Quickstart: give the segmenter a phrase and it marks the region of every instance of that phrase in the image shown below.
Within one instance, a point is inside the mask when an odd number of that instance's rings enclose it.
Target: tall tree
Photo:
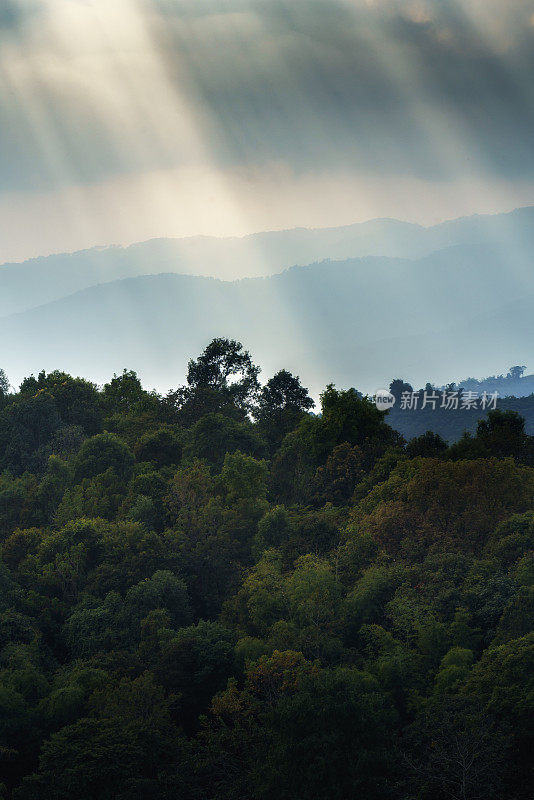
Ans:
[[[223,413],[242,420],[254,409],[260,388],[258,377],[261,369],[254,364],[250,355],[238,341],[221,338],[215,338],[206,348],[198,359],[189,361],[187,377],[187,385],[168,395],[167,402],[176,407],[179,413],[180,421],[187,425],[191,425],[207,413]]]
[[[259,397],[258,406],[254,415],[273,450],[277,448],[286,434],[295,428],[304,414],[313,408],[314,402],[306,388],[302,386],[300,379],[286,370],[280,370],[267,383],[262,389]]]
[[[5,372],[3,369],[0,369],[0,400],[4,396],[8,394],[10,388],[10,384]]]

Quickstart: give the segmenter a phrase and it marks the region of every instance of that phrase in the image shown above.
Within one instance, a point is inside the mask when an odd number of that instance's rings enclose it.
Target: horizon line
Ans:
[[[55,257],[68,256],[115,249],[122,250],[154,242],[182,242],[194,240],[233,241],[242,241],[256,237],[297,231],[320,232],[348,229],[354,227],[367,225],[378,222],[393,222],[420,228],[426,230],[431,230],[446,224],[469,219],[504,216],[510,215],[523,210],[534,209],[534,200],[530,203],[509,209],[495,212],[466,214],[458,217],[445,218],[436,223],[428,225],[413,221],[394,217],[373,217],[360,221],[338,225],[330,225],[322,227],[312,226],[300,226],[265,229],[242,235],[217,236],[212,234],[194,234],[186,236],[176,236],[164,235],[126,242],[113,242],[72,250],[58,250],[18,260],[8,260],[0,263],[0,268],[9,266],[20,265]]]

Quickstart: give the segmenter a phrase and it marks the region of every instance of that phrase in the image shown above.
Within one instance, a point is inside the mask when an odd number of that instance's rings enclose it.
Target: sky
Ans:
[[[498,212],[534,203],[534,0],[95,0],[0,0],[0,262],[114,243],[125,244],[159,236],[242,235],[259,230],[339,225],[378,217],[392,217],[429,224],[466,214]]]

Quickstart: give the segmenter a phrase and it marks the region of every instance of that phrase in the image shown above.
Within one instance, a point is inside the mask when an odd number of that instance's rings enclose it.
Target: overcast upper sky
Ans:
[[[429,223],[467,213],[499,211],[534,202],[534,0],[0,0],[0,261],[96,245],[193,234],[235,235],[262,229],[343,224],[379,216],[392,216]]]

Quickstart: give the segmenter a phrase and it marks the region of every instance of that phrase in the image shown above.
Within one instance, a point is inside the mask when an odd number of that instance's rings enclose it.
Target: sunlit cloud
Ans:
[[[0,0],[0,263],[56,252],[170,236],[240,236],[260,230],[341,225],[385,216],[427,224],[462,215],[492,213],[534,203],[534,87],[534,0],[130,0]],[[316,375],[330,375],[331,363],[320,348],[313,349],[310,329],[302,310],[302,297],[278,296],[280,282],[266,284],[260,312],[268,322],[272,308],[288,321],[283,334]],[[531,291],[532,281],[522,243],[501,238],[494,247],[502,247],[514,292]],[[138,308],[124,286],[108,295],[106,314],[111,320],[119,303],[121,324],[139,330]],[[166,337],[159,320],[148,319],[139,347],[148,361],[164,357],[147,349]],[[413,308],[439,308],[430,276],[409,290]],[[282,344],[274,321],[269,367],[300,367],[283,361],[292,349]],[[253,267],[260,275],[272,272],[266,251],[259,248]],[[211,330],[212,320],[205,320],[206,335],[227,335],[240,320],[228,319],[229,331]],[[15,348],[11,357],[18,371],[24,366]]]
[[[531,78],[534,61],[534,0],[331,0],[249,0],[0,0],[0,207],[8,210],[0,260],[56,250],[140,239],[153,235],[232,234],[264,228],[342,223],[379,215],[396,215],[428,222],[458,213],[506,208],[532,202],[534,101]],[[19,236],[35,209],[42,210],[31,236]]]

